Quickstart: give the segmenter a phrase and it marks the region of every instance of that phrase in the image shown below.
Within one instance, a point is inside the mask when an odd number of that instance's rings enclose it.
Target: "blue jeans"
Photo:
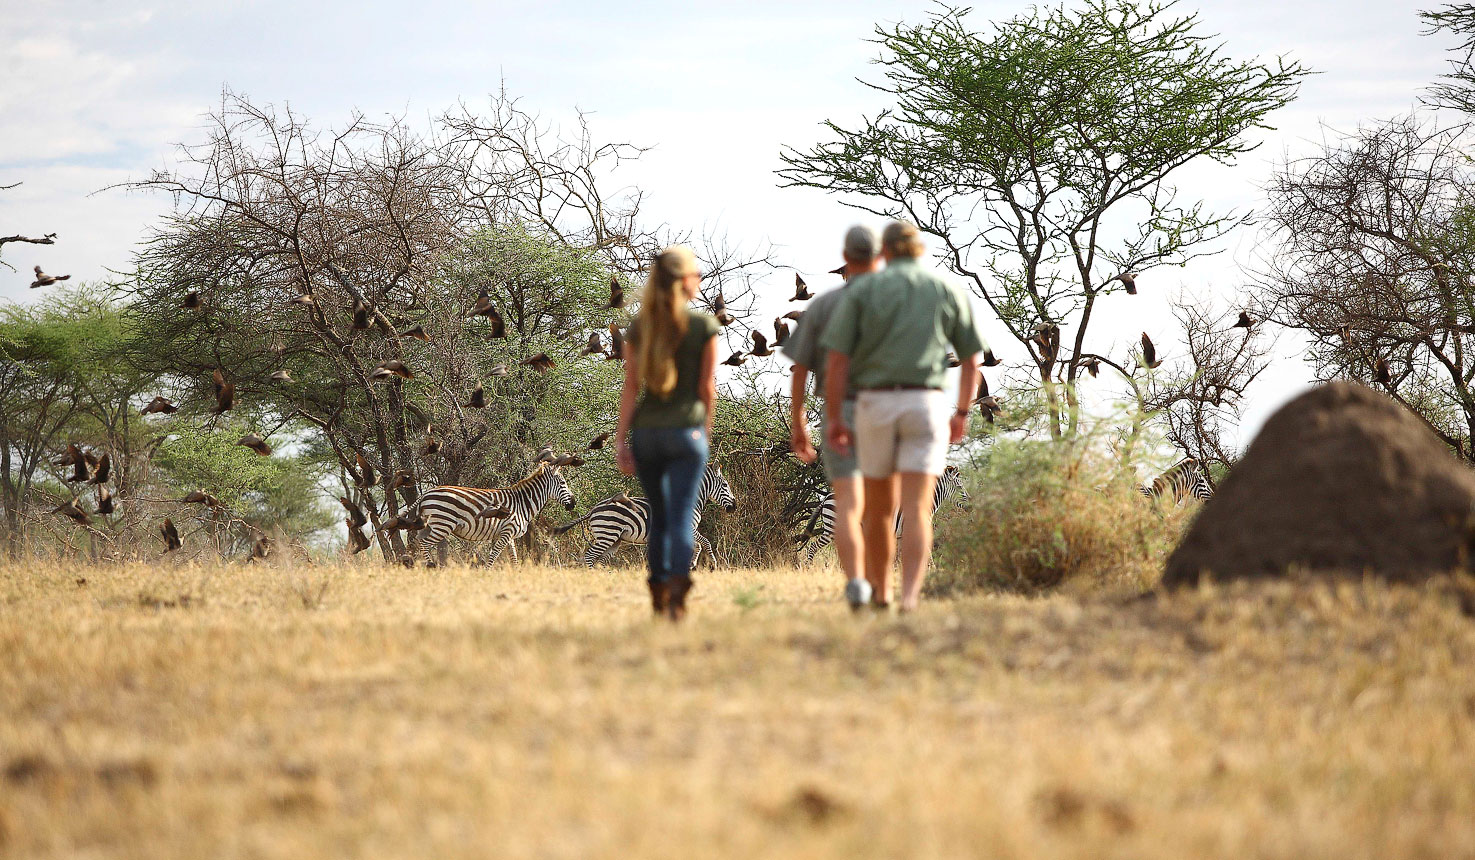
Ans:
[[[637,428],[631,431],[631,450],[636,462],[637,476],[650,505],[651,514],[648,526],[647,556],[651,583],[657,583],[690,575],[694,543],[694,516],[699,502],[697,496],[708,459],[709,449],[705,430],[700,427],[681,428]]]

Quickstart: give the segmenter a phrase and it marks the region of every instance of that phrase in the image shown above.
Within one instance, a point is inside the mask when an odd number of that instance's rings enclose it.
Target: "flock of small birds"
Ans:
[[[73,469],[66,481],[96,488],[96,515],[114,514],[114,502],[107,485],[111,467],[108,453],[95,454],[72,443],[54,465]],[[751,350],[734,352],[721,364],[739,368],[751,358],[770,356],[785,343],[804,311],[792,310],[773,320],[773,340],[757,329],[750,332]],[[358,452],[355,467],[348,470],[353,484],[363,490],[383,483],[389,492],[414,482],[408,470],[386,477],[377,475],[369,461]],[[595,330],[579,353],[581,357],[600,356],[606,361],[623,359],[624,341],[620,326],[610,322],[607,341]],[[486,334],[494,340],[507,337],[506,323],[488,292],[482,289],[466,317],[488,319]],[[350,552],[357,553],[371,546],[361,529],[369,521],[361,508],[345,496],[338,499],[347,512]],[[1060,325],[1049,321],[1034,327],[1030,340],[1045,360],[1053,360],[1060,347]],[[213,413],[219,415],[235,408],[236,387],[218,367],[212,372]],[[380,361],[368,376],[374,382],[415,379],[416,373],[400,359]],[[990,393],[986,378],[981,378],[975,403],[986,421],[992,425],[1001,411],[999,400]],[[90,525],[90,515],[77,495],[53,510],[80,525]],[[354,300],[350,329],[356,331],[369,329],[376,312],[363,300]],[[273,448],[264,437],[249,431],[235,443],[264,457],[273,455]],[[176,525],[166,517],[158,528],[167,553],[183,547]],[[141,410],[143,415],[172,415],[180,408],[164,396],[154,396]],[[542,374],[553,369],[557,362],[544,351],[516,362]],[[1142,333],[1140,362],[1152,370],[1162,363],[1148,334]],[[711,304],[715,318],[723,328],[735,322],[720,289]],[[408,514],[383,521],[382,528],[413,530],[424,526],[417,516]],[[178,501],[214,509],[221,507],[218,498],[198,489]],[[611,277],[607,309],[622,309],[625,305],[625,291],[617,277]],[[478,409],[487,406],[484,383],[477,378],[463,406]],[[70,278],[69,274],[50,276],[37,264],[31,288],[45,287]],[[803,302],[815,298],[802,276],[796,273],[792,302]],[[266,557],[271,548],[270,540],[258,531],[250,555],[252,561]],[[205,308],[204,296],[192,290],[180,302],[187,311]],[[422,454],[435,455],[441,446],[428,423]],[[402,336],[428,341],[429,336],[418,322],[398,332]],[[613,433],[603,431],[587,444],[585,452],[603,449]],[[290,300],[289,304],[311,309],[318,304],[306,291]],[[1117,277],[1129,295],[1137,295],[1135,274],[1125,273]],[[1248,330],[1259,322],[1243,310],[1232,327]],[[294,382],[289,370],[282,368],[270,374],[271,383],[286,384]],[[1094,378],[1099,372],[1100,358],[1088,355],[1081,363]],[[1374,374],[1384,384],[1391,379],[1386,362],[1379,359]],[[500,363],[488,371],[491,378],[507,377],[510,368]],[[986,349],[981,363],[985,367],[996,367],[1002,362]],[[539,461],[554,461],[550,448],[539,453]],[[584,462],[576,457],[558,459],[559,465]],[[958,358],[950,354],[949,366],[959,366]],[[843,266],[829,272],[843,276]]]
[[[72,466],[73,472],[67,480],[97,487],[96,515],[114,514],[114,501],[106,485],[110,471],[109,455],[89,452],[72,443],[64,455],[53,462],[59,467]],[[380,476],[361,452],[356,454],[356,468],[347,469],[354,485],[362,490],[382,484],[390,492],[413,483],[411,472],[402,469],[391,476]],[[487,318],[487,335],[494,340],[507,337],[506,323],[486,289],[480,292],[466,318]],[[228,381],[223,370],[216,367],[211,376],[214,415],[224,414],[237,406],[236,382]],[[361,508],[346,497],[338,499],[346,509],[350,552],[357,553],[371,546],[361,529],[368,521]],[[623,338],[618,324],[609,324],[609,347],[595,331],[581,355],[602,355],[606,361],[623,358]],[[373,382],[415,379],[416,373],[402,360],[392,359],[379,362],[368,375]],[[84,508],[80,497],[76,495],[52,511],[84,526],[91,525],[91,514]],[[375,312],[367,303],[356,299],[352,307],[350,329],[356,331],[370,329]],[[183,547],[178,528],[169,517],[158,526],[166,554]],[[181,408],[165,396],[154,396],[140,411],[144,415],[173,415]],[[265,437],[249,431],[235,443],[267,458],[274,450]],[[553,369],[557,362],[544,351],[516,363],[543,374]],[[181,504],[200,504],[211,510],[222,508],[219,498],[198,489],[178,500]],[[424,526],[416,515],[407,515],[383,521],[381,528],[413,530]],[[252,562],[266,557],[272,548],[268,537],[247,524],[257,536],[250,553]],[[607,308],[622,309],[625,303],[624,290],[617,277],[611,277]],[[483,381],[476,379],[464,407],[486,408],[486,393]],[[180,301],[185,310],[198,311],[206,307],[204,296],[191,290]],[[70,275],[50,276],[36,265],[33,289],[69,279]],[[564,465],[581,465],[584,461],[576,456],[555,458],[546,446],[537,459]],[[428,424],[421,452],[430,457],[442,448]],[[271,383],[286,384],[294,382],[289,370],[282,367],[269,375]],[[398,334],[428,342],[423,325],[416,323]],[[291,299],[288,304],[309,309],[318,303],[305,292]],[[590,441],[585,451],[603,449],[613,433],[603,432]],[[507,364],[497,364],[487,374],[496,379],[510,374]],[[510,512],[488,511],[485,516],[510,516]]]

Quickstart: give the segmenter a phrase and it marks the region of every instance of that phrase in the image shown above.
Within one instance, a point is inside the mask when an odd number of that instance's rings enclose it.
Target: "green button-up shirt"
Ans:
[[[963,359],[985,349],[968,297],[956,286],[909,258],[894,258],[881,272],[859,276],[844,291],[842,300],[821,336],[820,347],[846,354],[850,359],[850,385],[857,390],[900,385],[942,388],[948,365],[947,354],[949,346]]]

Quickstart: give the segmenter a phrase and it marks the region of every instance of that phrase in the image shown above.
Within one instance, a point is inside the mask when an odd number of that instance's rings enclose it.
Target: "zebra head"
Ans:
[[[572,511],[576,506],[576,500],[559,468],[555,466],[548,469],[552,485],[552,494],[556,494],[559,500],[567,510]]]
[[[726,511],[731,512],[735,510],[737,506],[736,499],[731,487],[717,464],[708,463],[703,483],[706,492],[704,497],[706,501],[714,501],[720,503]]]
[[[942,490],[939,501],[953,495],[958,497],[960,504],[966,504],[972,500],[963,485],[960,471],[956,466],[948,465],[939,480],[939,486]]]

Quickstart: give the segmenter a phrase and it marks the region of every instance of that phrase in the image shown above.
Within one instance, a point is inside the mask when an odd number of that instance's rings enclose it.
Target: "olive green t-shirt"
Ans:
[[[675,356],[677,378],[674,388],[664,399],[643,389],[631,422],[632,428],[701,427],[706,423],[705,405],[698,396],[702,356],[708,341],[717,335],[719,325],[714,316],[688,309],[688,322],[686,334],[677,348]],[[638,320],[630,326],[626,336],[627,360],[634,360],[635,350],[639,337]]]
[[[863,275],[851,281],[820,339],[820,347],[846,354],[850,359],[850,384],[857,390],[900,385],[942,388],[946,380],[948,346],[964,359],[985,349],[968,298],[959,288],[909,258],[895,258],[880,272]]]

